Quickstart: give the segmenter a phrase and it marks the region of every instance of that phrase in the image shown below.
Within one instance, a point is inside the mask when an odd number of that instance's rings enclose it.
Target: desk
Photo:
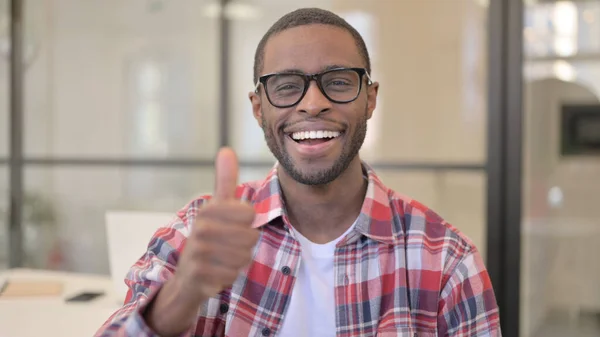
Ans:
[[[0,279],[37,281],[41,280],[58,281],[64,284],[62,296],[42,298],[0,298],[0,337],[30,337],[49,336],[73,337],[92,336],[111,314],[119,308],[119,304],[114,294],[114,285],[109,277],[71,273],[17,269],[0,271]],[[64,299],[83,291],[103,291],[105,295],[89,302],[79,303],[66,303]]]

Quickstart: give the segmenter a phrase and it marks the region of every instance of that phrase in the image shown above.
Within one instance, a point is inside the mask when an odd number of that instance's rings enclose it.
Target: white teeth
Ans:
[[[335,138],[339,136],[341,132],[335,131],[319,130],[317,131],[304,131],[296,132],[292,133],[292,137],[294,140],[313,139]]]

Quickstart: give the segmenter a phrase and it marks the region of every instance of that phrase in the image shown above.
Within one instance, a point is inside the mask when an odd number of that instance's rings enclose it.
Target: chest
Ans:
[[[306,307],[334,311],[322,319],[334,320],[336,337],[375,336],[413,336],[419,329],[419,336],[435,336],[435,333],[423,334],[435,331],[437,299],[423,298],[418,289],[420,275],[406,266],[410,258],[402,245],[390,245],[362,239],[336,248],[332,257],[319,259],[303,256],[301,248],[297,242],[281,233],[282,237],[270,237],[263,235],[256,248],[253,261],[233,285],[227,297],[231,309],[225,317],[225,336],[276,336],[283,330],[286,317],[298,317],[296,305],[290,305],[300,297]]]

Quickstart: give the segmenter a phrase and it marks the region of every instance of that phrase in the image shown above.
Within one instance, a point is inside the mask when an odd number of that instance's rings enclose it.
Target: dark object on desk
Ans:
[[[102,292],[83,292],[66,299],[66,302],[87,302],[104,295],[104,293]]]
[[[595,104],[591,105],[562,105],[561,131],[561,154],[564,156],[600,156],[600,104]]]

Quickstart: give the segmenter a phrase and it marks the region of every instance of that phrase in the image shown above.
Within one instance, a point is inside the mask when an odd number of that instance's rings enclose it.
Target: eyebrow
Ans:
[[[317,72],[322,72],[334,69],[341,68],[354,68],[353,66],[334,64],[323,67],[320,71]],[[301,74],[305,74],[307,73],[302,70],[297,68],[289,68],[285,69],[282,69],[284,70],[273,72],[276,73],[290,73]]]

